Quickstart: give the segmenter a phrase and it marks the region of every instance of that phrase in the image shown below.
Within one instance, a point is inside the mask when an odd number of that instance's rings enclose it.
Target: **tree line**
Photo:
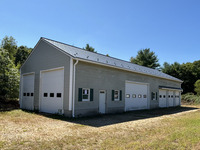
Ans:
[[[11,36],[10,37],[6,36],[2,39],[0,47],[0,100],[13,99],[18,98],[19,94],[19,81],[20,79],[19,70],[22,65],[25,61],[32,50],[32,48],[28,48],[27,46],[23,46],[23,45],[18,47],[17,44],[16,40]]]
[[[23,45],[19,46],[18,46],[16,41],[11,35],[10,37],[6,36],[2,39],[0,47],[0,100],[4,100],[9,99],[18,98],[19,92],[19,70],[33,49],[28,47]],[[183,91],[185,93],[191,92],[195,93],[195,92],[200,94],[200,60],[181,64],[177,62],[170,64],[166,62],[165,62],[162,67],[159,63],[159,60],[155,52],[151,51],[150,48],[145,48],[147,49],[142,49],[138,51],[136,57],[130,57],[130,62],[140,65],[155,69],[159,69],[158,70],[175,77],[180,79],[184,81],[182,85]],[[82,49],[85,50],[97,53],[93,47],[92,47],[88,44],[86,44],[85,48]],[[108,54],[105,56],[109,56]]]
[[[159,69],[158,70],[177,78],[182,80],[183,81],[182,85],[183,91],[183,93],[188,93],[190,92],[200,94],[200,60],[192,62],[184,63],[181,64],[177,62],[175,62],[172,64],[165,62],[164,63],[162,67],[160,67],[161,65],[157,62],[159,61],[157,57],[154,52],[147,48],[148,49],[143,49],[139,50],[137,55],[135,58],[133,57],[130,58],[130,61],[133,63],[148,67],[155,69]]]

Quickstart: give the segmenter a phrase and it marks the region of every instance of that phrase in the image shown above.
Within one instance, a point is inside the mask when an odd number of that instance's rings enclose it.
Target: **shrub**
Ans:
[[[195,95],[192,93],[185,93],[187,94],[183,94],[182,97],[182,102],[192,104],[200,104],[200,96],[199,95]]]
[[[196,95],[200,95],[200,79],[196,81],[194,85],[195,89],[193,90],[198,94]]]

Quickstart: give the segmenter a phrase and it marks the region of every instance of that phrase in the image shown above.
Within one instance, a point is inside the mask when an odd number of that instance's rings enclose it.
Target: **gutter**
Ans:
[[[77,63],[78,65],[79,60],[76,59],[76,61],[74,65],[73,66],[73,88],[72,93],[73,97],[72,102],[72,116],[74,119],[75,115],[75,79],[76,67]]]

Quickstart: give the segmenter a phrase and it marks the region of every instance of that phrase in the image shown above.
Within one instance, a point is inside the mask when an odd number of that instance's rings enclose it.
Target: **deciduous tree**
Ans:
[[[5,36],[1,42],[1,48],[8,50],[9,55],[10,59],[14,61],[15,58],[14,57],[17,51],[17,43],[15,39],[11,36],[10,37],[6,36]]]
[[[7,50],[0,48],[0,66],[1,64],[0,71],[0,100],[3,100],[11,98],[17,98],[19,93],[19,74],[18,69],[15,68],[15,66],[9,56],[9,54]]]
[[[15,57],[15,66],[20,65],[21,66],[25,61],[29,55],[32,50],[31,48],[27,48],[26,46],[22,46],[18,47]]]

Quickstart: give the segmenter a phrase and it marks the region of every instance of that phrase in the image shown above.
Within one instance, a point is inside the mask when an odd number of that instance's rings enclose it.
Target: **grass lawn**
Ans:
[[[122,114],[109,115],[93,117],[73,119],[47,114],[39,114],[23,111],[19,109],[8,111],[0,112],[0,149],[61,149],[114,149],[112,150],[121,149],[193,149],[195,150],[200,149],[200,109],[195,109],[184,106],[185,107],[164,109],[129,112]],[[192,106],[196,108],[200,106]]]

